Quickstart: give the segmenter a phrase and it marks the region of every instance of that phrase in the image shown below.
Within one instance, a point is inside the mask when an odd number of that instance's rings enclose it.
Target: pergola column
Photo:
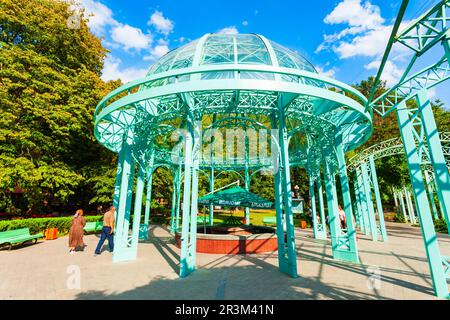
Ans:
[[[210,192],[214,192],[215,174],[214,164],[215,156],[215,130],[211,129],[211,138],[210,159],[210,174],[209,178]],[[213,223],[214,215],[214,204],[210,202],[209,207],[209,225],[213,227],[214,221]],[[212,124],[213,122],[213,125],[216,121],[217,114],[213,114]]]
[[[409,191],[405,186],[404,188],[405,198],[407,206],[408,212],[409,220],[411,224],[416,224],[415,214],[414,209],[411,198],[411,195]]]
[[[210,188],[210,192],[214,192],[214,180],[215,171],[213,165],[211,165],[210,172],[209,182]],[[209,225],[212,226],[213,226],[214,213],[214,205],[215,204],[211,203],[209,205]]]
[[[132,145],[132,140],[128,137],[123,140],[121,152],[123,155],[121,166],[121,182],[118,202],[116,228],[114,234],[114,239],[115,245],[113,255],[113,262],[116,262],[130,260],[130,251],[127,250],[130,242],[129,235],[129,223],[134,177],[134,173],[135,167],[134,160],[131,154]]]
[[[406,156],[413,190],[425,247],[427,254],[429,266],[435,294],[439,297],[447,298],[449,294],[446,276],[444,272],[443,263],[443,258],[441,255],[437,238],[428,201],[422,174],[421,166],[421,162],[414,138],[413,130],[414,130],[408,109],[406,105],[406,101],[402,101],[396,108],[397,116],[399,124],[402,141]],[[422,123],[423,126],[428,124]]]
[[[370,182],[367,170],[368,170],[367,165],[364,161],[361,165],[362,179],[363,185],[368,213],[368,217],[370,229],[370,233],[373,241],[377,241],[378,237],[378,232],[376,222],[374,209],[372,200],[372,196],[370,188]]]
[[[184,183],[183,205],[181,243],[180,264],[180,277],[184,277],[193,272],[196,268],[196,245],[197,223],[198,177],[199,155],[201,144],[200,130],[201,122],[195,120],[191,114],[188,115],[188,131],[185,137],[185,160]]]
[[[250,192],[250,184],[249,167],[248,169],[249,163],[249,142],[248,138],[247,133],[248,132],[244,131],[245,153],[245,164],[244,177],[244,181],[245,189]],[[245,211],[245,224],[248,225],[250,224],[250,208],[246,206]]]
[[[396,209],[398,215],[400,212],[399,205],[399,201],[397,196],[397,192],[395,190],[393,186],[391,186],[393,196],[394,200],[394,205]]]
[[[144,218],[144,222],[148,227],[150,216],[151,205],[152,185],[153,171],[153,167],[149,167],[148,170],[146,182],[146,190],[145,205]]]
[[[176,201],[175,224],[175,230],[178,231],[179,229],[180,206],[181,200],[181,184],[182,172],[182,168],[181,164],[179,164],[177,170],[177,175],[178,177],[176,187],[177,197]]]
[[[332,246],[333,256],[335,259],[339,246],[339,238],[341,234],[341,228],[338,213],[338,205],[336,197],[335,198],[336,193],[333,189],[336,187],[334,186],[335,182],[334,176],[329,165],[325,160],[324,165],[324,171],[325,187],[327,202],[328,215],[328,219],[330,230]]]
[[[367,201],[365,192],[361,167],[356,167],[357,177],[358,197],[360,201],[360,203],[361,209],[365,235],[369,235],[370,231],[370,227]]]
[[[425,177],[425,182],[427,186],[427,189],[429,197],[432,207],[433,216],[435,220],[440,218],[439,217],[437,211],[436,204],[434,200],[434,194],[432,184],[430,177],[430,172],[427,170],[426,169],[424,173]]]
[[[440,204],[441,210],[446,221],[448,230],[450,234],[450,176],[439,135],[427,91],[426,89],[421,89],[417,95],[417,102],[422,123],[422,127],[424,131],[430,157],[430,161],[433,168],[436,185],[436,191],[441,202]],[[448,46],[448,39],[446,39],[447,46],[446,53],[449,57]]]
[[[128,248],[129,254],[129,259],[132,260],[136,259],[137,255],[137,247],[139,238],[140,228],[141,215],[142,211],[142,200],[144,191],[145,183],[145,177],[146,175],[145,168],[138,164],[138,173],[136,183],[135,198],[133,214],[133,221],[131,237],[131,241]],[[145,225],[146,232],[148,238],[148,224]]]
[[[171,227],[170,229],[172,234],[173,234],[177,231],[176,220],[177,207],[179,194],[177,191],[177,187],[179,183],[180,175],[180,171],[178,167],[175,167],[173,171],[173,191],[172,196],[171,217],[171,224],[170,222]]]
[[[323,192],[322,181],[320,172],[319,170],[319,175],[316,181],[315,182],[317,185],[317,190],[319,203],[320,219],[322,228],[322,232],[319,234],[324,238],[322,239],[327,239],[327,227],[325,213],[324,203],[323,196]]]
[[[342,143],[342,137],[338,136],[336,147],[336,152],[338,163],[339,176],[341,185],[343,204],[343,208],[345,212],[346,220],[346,225],[347,231],[345,235],[340,235],[339,244],[339,251],[340,259],[353,262],[359,262],[355,228],[353,220],[353,216],[352,207],[349,184],[348,180],[346,163]]]
[[[275,208],[276,212],[276,228],[277,238],[278,256],[278,260],[279,270],[283,272],[287,273],[286,263],[287,251],[284,234],[283,223],[284,217],[283,213],[282,202],[283,202],[282,195],[281,183],[280,160],[279,148],[278,143],[278,138],[276,143],[275,138],[271,138],[271,149],[273,161],[274,179]],[[272,118],[272,128],[276,130],[276,120]]]
[[[281,94],[278,99],[278,114],[272,116],[272,129],[276,129],[279,149],[273,145],[272,151],[275,174],[275,189],[276,211],[278,247],[279,270],[293,277],[297,277],[297,266],[294,227],[292,209],[292,203],[291,186],[287,131],[285,121],[283,97]],[[283,226],[284,222],[286,226],[286,242],[285,239]]]
[[[374,158],[373,155],[370,155],[369,160],[370,169],[371,173],[372,181],[373,188],[376,202],[376,206],[378,214],[379,226],[379,230],[381,234],[382,240],[382,241],[386,242],[387,240],[387,234],[384,217],[384,214],[382,206],[378,183],[377,175],[376,171]]]
[[[117,172],[116,175],[114,192],[113,199],[113,205],[116,209],[117,211],[119,200],[122,174],[123,160],[124,162],[125,152],[126,148],[121,148],[121,149],[118,154]]]
[[[326,239],[326,234],[323,226],[324,222],[323,220],[321,221],[316,218],[318,218],[316,206],[315,180],[310,176],[309,179],[309,187],[310,199],[312,214],[313,230],[314,238],[317,239]]]
[[[151,200],[152,186],[152,182],[153,168],[151,167],[152,168],[147,168],[147,172],[145,175],[146,178],[144,182],[145,186],[145,192],[146,190],[145,199],[144,219],[144,223],[140,226],[140,232],[139,237],[144,240],[148,240],[148,229],[150,216]]]
[[[362,231],[360,232],[365,232],[365,227],[364,222],[362,209],[360,196],[359,192],[358,183],[357,181],[354,181],[354,190],[356,205],[356,218],[359,228]]]
[[[400,201],[401,209],[405,222],[408,222],[409,220],[408,216],[407,215],[404,200],[404,196],[402,191],[401,190],[397,193]]]

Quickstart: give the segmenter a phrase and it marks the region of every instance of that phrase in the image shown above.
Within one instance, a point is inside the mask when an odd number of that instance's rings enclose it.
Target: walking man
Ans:
[[[108,243],[110,252],[113,252],[114,248],[114,242],[113,237],[114,239],[113,232],[114,234],[115,216],[115,207],[111,206],[109,210],[104,214],[103,221],[103,226],[100,239],[95,251],[95,255],[100,255],[101,253],[101,249],[106,239],[108,239]]]

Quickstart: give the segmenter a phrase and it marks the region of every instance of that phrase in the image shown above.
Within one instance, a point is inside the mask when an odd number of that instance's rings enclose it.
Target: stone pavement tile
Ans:
[[[419,228],[402,224],[388,223],[388,243],[370,241],[370,237],[359,234],[358,246],[361,264],[352,264],[333,260],[330,241],[318,241],[312,238],[312,231],[308,229],[296,229],[297,264],[299,277],[294,279],[278,271],[277,252],[249,255],[221,255],[197,254],[198,270],[184,279],[178,278],[179,252],[166,228],[151,226],[150,230],[151,240],[139,243],[138,257],[135,261],[112,263],[112,254],[105,250],[100,256],[93,257],[93,252],[98,240],[98,235],[85,236],[86,250],[72,255],[68,254],[67,236],[51,241],[41,241],[37,244],[21,247],[8,251],[0,250],[0,299],[233,299],[434,299],[425,251]],[[68,287],[67,283],[76,268],[80,273],[80,289]],[[442,254],[450,255],[450,236],[439,235]]]

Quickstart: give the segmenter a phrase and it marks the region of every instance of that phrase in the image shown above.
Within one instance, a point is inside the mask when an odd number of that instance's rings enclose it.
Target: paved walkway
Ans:
[[[92,254],[98,240],[98,235],[85,236],[86,251],[69,256],[67,248],[67,236],[51,241],[40,241],[35,245],[30,245],[11,250],[0,250],[0,299],[434,299],[424,247],[419,228],[387,222],[389,243],[373,242],[361,234],[358,242],[361,264],[352,264],[337,262],[332,259],[330,243],[313,240],[311,230],[297,230],[298,266],[299,278],[293,279],[279,272],[277,268],[277,253],[250,255],[221,255],[197,254],[198,270],[186,278],[179,279],[177,273],[178,269],[179,249],[175,247],[167,230],[159,226],[152,226],[150,232],[153,240],[139,244],[138,260],[129,262],[112,263],[111,254],[107,251],[94,258]],[[445,255],[450,255],[450,238],[446,235],[440,235],[441,252]],[[77,283],[77,273],[81,281]]]

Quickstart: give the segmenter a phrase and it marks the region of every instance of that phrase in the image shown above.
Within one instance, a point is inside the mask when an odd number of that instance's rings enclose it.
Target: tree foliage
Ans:
[[[30,1],[0,0],[0,211],[24,212],[31,208],[33,212],[40,212],[44,203],[82,206],[83,208],[110,203],[115,183],[117,156],[99,144],[94,138],[92,118],[95,106],[106,94],[120,85],[120,81],[105,82],[100,79],[103,63],[107,50],[102,46],[101,41],[90,32],[83,12],[76,29],[69,28],[68,21],[73,15],[68,0],[36,0]],[[377,171],[382,195],[385,200],[391,199],[391,186],[401,186],[410,180],[403,155],[377,161]],[[348,155],[349,157],[369,146],[399,135],[395,112],[383,119],[374,113],[374,131],[367,143]],[[171,203],[173,174],[165,168],[158,168],[153,175],[153,199],[162,198]],[[269,200],[274,200],[273,175],[257,173],[251,179],[250,190]],[[308,201],[308,183],[306,171],[300,168],[291,168],[291,186],[299,185],[300,194]],[[441,101],[436,101],[433,106],[439,131],[450,131],[450,113],[444,110]],[[238,180],[243,187],[242,173],[227,172],[220,175],[214,182],[217,189]],[[353,86],[368,97],[375,79],[371,77]],[[210,191],[208,174],[199,173],[199,192],[200,196]],[[375,93],[375,98],[387,90],[385,83],[381,81]],[[19,190],[24,190],[20,202],[11,195]],[[207,115],[203,125],[209,125],[212,120]]]
[[[88,196],[96,197],[95,182],[91,179],[99,173],[98,164],[109,166],[115,157],[96,142],[92,133],[92,115],[96,104],[106,93],[116,87],[118,83],[104,83],[99,77],[106,51],[101,44],[100,40],[91,34],[82,16],[79,29],[68,29],[67,20],[71,13],[67,2],[47,0],[37,1],[24,1],[0,0],[0,106],[1,110],[0,127],[0,206],[9,211],[18,212],[34,207],[38,210],[44,200],[60,203],[80,202],[76,190],[85,189]],[[18,208],[11,200],[9,194],[17,188],[24,190],[25,201]],[[102,174],[109,172],[106,167]]]

